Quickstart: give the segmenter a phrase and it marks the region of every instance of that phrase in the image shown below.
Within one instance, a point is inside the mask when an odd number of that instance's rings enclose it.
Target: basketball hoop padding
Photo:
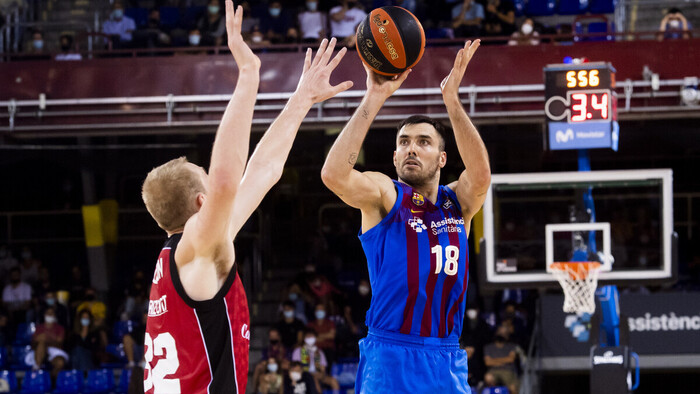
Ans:
[[[600,262],[553,262],[550,267],[553,275],[558,280],[564,291],[565,299],[563,307],[564,312],[581,314],[586,313],[593,314],[595,310],[595,293],[597,286],[598,276],[601,266]]]

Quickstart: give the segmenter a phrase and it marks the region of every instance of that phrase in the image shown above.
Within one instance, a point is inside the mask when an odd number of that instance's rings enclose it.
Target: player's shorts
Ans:
[[[439,338],[414,336],[370,328],[368,336],[359,341],[360,359],[355,389],[355,393],[396,393],[424,394],[471,393],[468,380],[467,353],[461,349],[457,338]]]

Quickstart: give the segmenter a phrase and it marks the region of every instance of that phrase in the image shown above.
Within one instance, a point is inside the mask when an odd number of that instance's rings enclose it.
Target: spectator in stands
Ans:
[[[298,22],[302,42],[307,43],[318,43],[324,38],[326,38],[327,26],[328,22],[326,13],[318,10],[318,0],[306,0],[306,10],[298,14]]]
[[[142,29],[137,30],[133,35],[133,42],[135,47],[142,48],[158,48],[167,47],[172,44],[172,40],[170,36],[162,26],[160,18],[160,12],[158,8],[154,8],[149,11],[147,25]]]
[[[486,11],[484,26],[485,34],[493,36],[509,36],[516,30],[515,21],[515,9],[513,3],[509,0],[488,0]]]
[[[109,20],[105,21],[103,24],[103,32],[111,37],[113,45],[113,48],[127,48],[131,46],[133,37],[133,33],[136,29],[136,25],[134,20],[124,14],[124,5],[119,1],[115,1],[113,5]]]
[[[10,344],[12,335],[10,328],[9,322],[9,318],[8,313],[3,309],[5,308],[0,308],[0,347],[4,347]]]
[[[66,60],[82,60],[81,54],[75,51],[74,43],[74,39],[72,35],[66,34],[60,35],[59,43],[61,52],[55,56],[55,60],[63,61]]]
[[[311,373],[315,381],[317,390],[321,392],[321,385],[329,386],[333,390],[339,390],[339,385],[336,379],[326,373],[328,367],[328,363],[325,354],[317,345],[317,335],[315,331],[309,328],[304,333],[304,344],[294,350],[292,357],[292,361],[300,362],[303,370]]]
[[[315,306],[315,319],[308,323],[307,327],[313,329],[317,336],[317,345],[324,353],[331,363],[335,360],[335,355],[336,351],[335,347],[336,331],[336,326],[334,322],[328,319],[327,307],[322,303],[320,303]]]
[[[350,47],[355,47],[355,35],[357,27],[367,15],[360,7],[356,0],[342,0],[341,5],[334,7],[329,11],[330,21],[330,28],[331,36],[337,38],[339,45],[344,45]]]
[[[472,37],[480,35],[482,22],[485,17],[484,9],[482,5],[472,0],[465,0],[460,4],[455,5],[452,9],[452,27],[454,30],[454,37]]]
[[[273,358],[268,359],[263,361],[265,373],[260,375],[256,381],[256,388],[255,392],[261,394],[277,394],[283,391],[283,379],[280,370],[280,366],[277,360]]]
[[[513,32],[507,44],[513,46],[518,45],[539,45],[540,43],[539,33],[534,29],[534,21],[530,18],[526,18],[523,22],[519,31]]]
[[[18,266],[18,261],[12,256],[12,252],[10,248],[5,245],[0,245],[0,286],[4,286],[8,279],[10,270]]]
[[[32,298],[32,291],[31,286],[25,282],[21,281],[20,267],[15,267],[10,270],[9,282],[5,287],[3,291],[3,306],[9,311],[11,319],[12,326],[25,321],[27,312],[30,306],[30,302]]]
[[[43,32],[39,30],[35,30],[32,32],[31,45],[28,52],[35,54],[41,54],[46,52],[45,42],[43,36]]]
[[[359,339],[365,337],[367,334],[367,327],[365,323],[366,313],[369,308],[371,300],[370,285],[368,280],[362,279],[359,283],[357,289],[357,293],[351,295],[344,309],[344,316],[353,334]]]
[[[527,325],[526,320],[517,308],[515,302],[510,301],[505,304],[500,317],[501,324],[507,327],[509,332],[508,336],[511,341],[525,347],[527,343]]]
[[[44,361],[48,360],[52,367],[51,374],[52,378],[56,378],[59,371],[64,368],[69,358],[63,347],[65,336],[65,331],[64,327],[58,324],[54,308],[47,308],[44,317],[44,323],[38,325],[35,332],[32,337],[32,351],[27,354],[26,363],[32,365],[34,370],[40,369],[43,365]]]
[[[310,306],[313,302],[313,298],[306,292],[303,291],[299,285],[295,281],[289,285],[285,299],[294,303],[295,307],[295,317],[301,321],[305,324],[308,322],[307,314],[307,310],[310,310]]]
[[[219,0],[210,0],[207,9],[206,13],[199,18],[196,25],[196,29],[201,33],[201,46],[221,46],[226,40],[226,27],[224,14],[222,13]]]
[[[665,39],[689,39],[690,35],[689,30],[692,30],[692,25],[687,20],[680,9],[674,7],[669,9],[660,24],[658,37],[659,42]]]
[[[96,299],[96,294],[95,289],[89,288],[85,290],[84,301],[78,305],[76,309],[77,313],[79,313],[84,310],[88,310],[91,312],[91,316],[93,320],[93,325],[98,328],[103,328],[104,326],[106,315],[106,306],[103,302]]]
[[[73,368],[85,372],[91,369],[95,368],[102,339],[100,332],[94,325],[91,312],[87,309],[79,313],[75,322],[73,331],[67,342],[67,348],[70,352],[70,356]]]
[[[46,312],[49,308],[53,308],[57,322],[63,327],[69,327],[69,312],[67,307],[60,303],[58,301],[56,293],[54,290],[49,290],[44,296],[42,304],[42,315],[45,316]]]
[[[332,285],[330,281],[322,274],[314,274],[308,283],[309,288],[314,299],[316,304],[321,303],[327,303],[331,302],[334,295],[340,294],[340,291]]]
[[[285,349],[284,345],[282,344],[280,332],[275,328],[271,328],[268,333],[268,346],[262,350],[262,354],[261,361],[256,366],[254,371],[253,382],[255,382],[254,391],[259,391],[259,388],[258,384],[260,376],[265,372],[270,360],[275,360],[278,366],[282,365],[283,360],[287,359],[290,355],[287,354],[288,349]]]
[[[485,321],[480,316],[478,307],[475,305],[468,305],[465,314],[463,328],[460,338],[460,347],[467,352],[468,360],[469,384],[474,386],[483,379],[485,368],[483,359],[484,357],[484,346],[492,336],[489,328]]]
[[[508,329],[501,325],[497,330],[494,338],[494,342],[485,346],[484,351],[484,361],[488,369],[484,377],[484,382],[489,386],[503,385],[507,386],[510,392],[514,393],[518,392],[519,381],[516,370],[516,365],[517,345],[508,340]]]
[[[298,34],[296,30],[290,10],[283,8],[281,1],[273,1],[269,3],[268,11],[261,16],[259,28],[267,40],[274,44],[295,42],[298,38]]]
[[[21,258],[20,263],[21,277],[22,281],[27,283],[32,286],[36,285],[38,281],[39,274],[39,270],[42,265],[41,261],[35,258],[31,250],[28,246],[23,246],[20,256]]]
[[[284,394],[318,394],[319,392],[313,377],[309,372],[304,371],[300,362],[292,362],[290,365],[289,373],[284,376]]]
[[[286,301],[283,305],[282,318],[275,326],[281,336],[282,343],[286,349],[293,349],[302,342],[305,325],[295,317],[295,305],[290,301]]]

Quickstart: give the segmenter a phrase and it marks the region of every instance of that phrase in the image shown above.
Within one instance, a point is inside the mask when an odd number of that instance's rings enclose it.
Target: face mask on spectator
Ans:
[[[123,16],[123,10],[119,9],[115,9],[111,14],[113,19],[120,20]]]
[[[468,309],[470,310],[467,310],[467,314],[468,318],[473,320],[477,318],[478,313],[477,310],[472,309]]]
[[[45,315],[44,319],[45,323],[50,324],[52,324],[56,322],[56,317],[52,315]]]
[[[219,6],[215,5],[209,5],[208,8],[209,13],[212,14],[218,14],[219,12]]]
[[[268,371],[273,372],[277,372],[278,368],[278,365],[273,363],[274,364],[268,364],[267,367]]]
[[[281,12],[281,8],[270,8],[269,11],[271,16],[276,17],[280,16]]]
[[[38,50],[40,50],[43,48],[43,44],[44,44],[43,40],[34,40],[33,43],[33,47]],[[0,257],[4,257],[3,252],[0,252]]]
[[[295,382],[300,380],[301,378],[301,373],[297,371],[291,371],[289,374],[291,380]]]
[[[282,312],[285,318],[289,319],[294,317],[294,311],[286,310]]]
[[[358,287],[358,291],[360,295],[364,296],[368,294],[370,290],[371,289],[367,286],[366,286],[363,285]]]
[[[294,301],[296,301],[298,298],[298,294],[296,293],[290,293],[289,296],[289,300]]]
[[[529,24],[523,24],[521,28],[522,33],[526,35],[528,35],[533,32],[533,27],[532,25],[528,23]]]
[[[307,345],[310,346],[314,346],[316,342],[316,338],[314,337],[306,337],[304,340]]]
[[[321,320],[325,318],[326,314],[325,310],[317,310],[316,312],[315,310],[315,315],[318,320]]]
[[[199,45],[201,38],[201,36],[197,35],[190,35],[189,37],[189,41],[190,45],[196,46]]]
[[[88,318],[81,318],[81,320],[80,321],[82,326],[86,327],[90,325],[90,319]]]
[[[681,22],[677,19],[671,19],[668,24],[672,28],[677,29],[681,27]]]
[[[306,5],[307,5],[307,9],[312,12],[317,10],[317,7],[318,3],[316,2],[307,2]]]
[[[262,42],[263,38],[261,35],[253,35],[252,37],[252,41],[255,43],[259,43]]]
[[[54,306],[56,302],[57,301],[53,298],[47,298],[45,301],[48,306]]]

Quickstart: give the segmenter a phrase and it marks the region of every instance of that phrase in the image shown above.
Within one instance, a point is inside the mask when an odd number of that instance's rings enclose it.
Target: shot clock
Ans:
[[[567,149],[609,148],[617,150],[618,135],[616,109],[617,98],[614,91],[615,83],[615,70],[609,63],[598,62],[594,63],[549,65],[544,68],[545,86],[545,109],[549,138],[549,147],[554,150]]]

